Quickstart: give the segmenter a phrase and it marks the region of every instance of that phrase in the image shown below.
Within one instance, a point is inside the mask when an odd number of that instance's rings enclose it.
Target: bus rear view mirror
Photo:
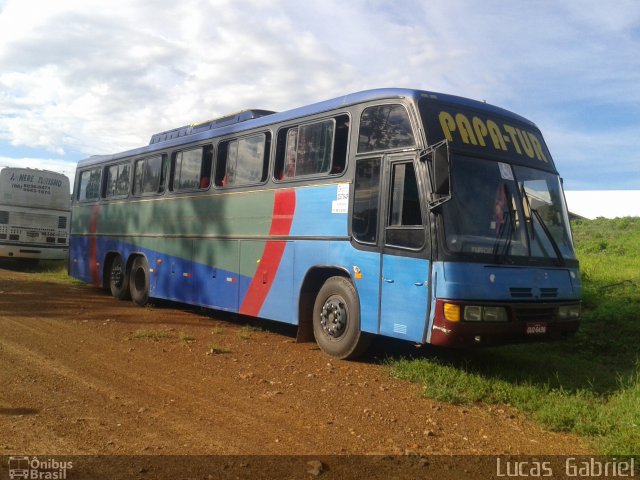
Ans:
[[[431,203],[432,208],[450,199],[451,194],[450,169],[450,163],[449,146],[447,141],[443,140],[425,151],[421,158],[430,164],[429,169],[433,199]]]
[[[432,176],[434,185],[433,186],[434,193],[440,195],[450,195],[450,170],[448,150],[448,145],[445,143],[435,149],[433,156]]]

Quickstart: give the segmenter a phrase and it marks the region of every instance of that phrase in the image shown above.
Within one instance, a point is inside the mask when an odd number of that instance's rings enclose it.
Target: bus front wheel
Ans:
[[[143,306],[147,304],[149,297],[149,268],[146,258],[142,256],[137,256],[134,260],[131,267],[129,279],[130,288],[130,292],[133,303],[139,306]]]
[[[109,268],[109,285],[110,291],[113,297],[119,300],[126,300],[130,298],[129,281],[126,270],[126,266],[121,256],[118,253],[111,261]]]
[[[354,286],[347,278],[336,276],[328,278],[320,289],[314,303],[313,324],[314,336],[318,345],[322,351],[333,357],[341,359],[351,359],[360,356],[366,349],[370,342],[370,337],[360,331],[360,312],[358,296]]]

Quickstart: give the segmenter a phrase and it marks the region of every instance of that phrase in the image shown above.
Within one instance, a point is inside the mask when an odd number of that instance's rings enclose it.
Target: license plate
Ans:
[[[547,324],[545,323],[527,323],[526,328],[526,334],[529,335],[543,335],[547,333]]]
[[[27,235],[30,238],[34,238],[39,237],[39,232],[33,231],[29,231],[28,230]]]

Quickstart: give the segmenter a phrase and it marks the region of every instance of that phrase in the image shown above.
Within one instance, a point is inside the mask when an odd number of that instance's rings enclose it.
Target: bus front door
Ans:
[[[419,185],[413,158],[401,158],[389,162],[386,170],[387,188],[388,193],[385,208],[387,218],[380,218],[384,223],[384,241],[381,266],[380,319],[380,334],[417,342],[422,341],[427,316],[429,264],[428,256],[424,253],[427,248],[427,238]]]

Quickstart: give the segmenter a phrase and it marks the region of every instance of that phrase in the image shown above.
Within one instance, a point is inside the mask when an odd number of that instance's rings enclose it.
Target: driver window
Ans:
[[[386,244],[391,245],[410,248],[420,248],[424,243],[424,231],[418,186],[413,163],[396,163],[392,165],[390,192],[390,200],[386,233]]]

